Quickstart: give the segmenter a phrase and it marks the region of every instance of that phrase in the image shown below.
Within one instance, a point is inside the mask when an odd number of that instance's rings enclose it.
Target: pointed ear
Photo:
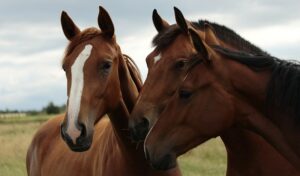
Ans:
[[[216,37],[214,28],[209,24],[207,23],[204,24],[205,37],[205,41],[207,44],[214,45],[220,45],[220,43],[217,37]]]
[[[154,9],[152,15],[152,19],[155,27],[157,31],[157,32],[161,32],[162,31],[168,27],[170,26],[166,21],[161,18],[156,9]]]
[[[106,37],[111,38],[113,37],[114,33],[114,26],[112,21],[107,11],[101,6],[99,6],[99,7],[98,24],[100,28]]]
[[[177,24],[187,35],[189,31],[188,29],[188,25],[187,22],[184,17],[181,11],[176,7],[174,7],[175,16]]]
[[[208,56],[208,52],[198,33],[193,29],[189,28],[189,32],[194,46],[196,50],[202,57],[206,62],[207,63],[211,62],[210,61],[210,58]]]
[[[61,23],[64,34],[68,40],[70,40],[74,38],[74,37],[80,33],[80,30],[75,24],[65,11],[62,11],[61,16]]]

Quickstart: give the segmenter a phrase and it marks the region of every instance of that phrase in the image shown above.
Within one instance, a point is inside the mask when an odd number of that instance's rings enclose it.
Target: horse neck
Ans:
[[[235,121],[237,126],[243,128],[248,129],[256,133],[261,136],[296,167],[300,170],[300,155],[297,155],[297,150],[293,149],[288,140],[287,136],[281,126],[286,124],[276,124],[274,118],[267,113],[266,106],[267,102],[266,97],[268,84],[271,78],[271,71],[266,71],[256,72],[241,64],[236,62],[229,59],[225,59],[226,65],[228,68],[229,73],[231,82],[233,84],[233,88],[232,93],[235,100],[235,104],[237,111],[235,115]]]
[[[295,168],[280,154],[268,143],[260,136],[250,131],[236,127],[232,127],[232,128],[222,134],[221,138],[226,148],[227,152],[227,175],[252,175],[255,173],[261,173],[261,175],[280,175],[283,173],[296,173]]]
[[[114,143],[118,143],[119,148],[122,153],[123,157],[128,158],[124,160],[134,169],[140,171],[140,175],[147,175],[170,176],[177,176],[181,175],[179,168],[177,167],[168,171],[157,171],[151,168],[147,161],[145,160],[143,148],[142,144],[133,143],[130,138],[128,127],[128,120],[130,116],[129,113],[132,109],[136,101],[139,92],[137,91],[141,89],[141,82],[137,82],[137,80],[140,80],[139,75],[132,75],[125,61],[121,56],[119,64],[119,73],[122,97],[116,107],[109,115],[113,129],[113,134],[110,142]]]
[[[139,88],[135,85],[125,61],[124,60],[122,56],[123,55],[120,55],[119,60],[119,70],[118,68],[119,75],[120,87],[122,95],[122,97],[120,97],[119,101],[115,109],[109,113],[109,117],[111,121],[115,138],[114,142],[117,142],[121,149],[123,153],[131,157],[131,158],[137,155],[142,157],[144,158],[142,149],[139,149],[142,151],[138,152],[137,152],[136,148],[136,144],[131,141],[129,136],[130,136],[128,128],[128,124],[129,114],[133,107],[136,101],[139,91],[138,93]]]

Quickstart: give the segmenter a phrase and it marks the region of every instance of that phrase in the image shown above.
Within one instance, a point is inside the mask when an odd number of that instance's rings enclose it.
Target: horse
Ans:
[[[237,51],[243,51],[249,53],[269,56],[268,54],[244,39],[227,27],[206,21],[192,22],[187,21],[179,9],[174,8],[175,12],[176,24],[170,25],[158,15],[156,10],[153,11],[153,23],[158,32],[157,36],[153,38],[153,43],[156,48],[147,56],[146,60],[149,71],[138,99],[130,118],[130,123],[132,138],[137,141],[143,140],[146,136],[149,129],[156,123],[157,127],[161,123],[159,119],[162,112],[168,104],[170,100],[188,73],[191,66],[196,59],[190,59],[197,55],[197,51],[191,39],[191,35],[188,29],[191,28],[197,31],[197,34],[209,44],[216,44]],[[246,129],[233,126],[219,134],[226,148],[227,154],[227,175],[276,175],[280,176],[283,172],[287,175],[300,175],[298,171],[269,144],[260,136]],[[177,121],[176,113],[171,113],[175,116],[165,114],[171,120]],[[157,135],[164,135],[166,132],[157,131]],[[177,111],[182,111],[182,107],[178,107]],[[160,165],[154,165],[154,167],[163,167]],[[159,144],[160,139],[154,144]],[[189,113],[195,113],[198,111],[192,111]],[[167,141],[171,141],[170,140],[163,138]],[[167,133],[172,133],[172,130]]]
[[[203,39],[193,27],[187,27],[188,33],[197,52],[194,56],[190,56],[190,62],[193,63],[188,74],[175,93],[153,127],[152,127],[145,140],[145,152],[152,165],[159,169],[171,168],[175,163],[176,157],[212,138],[226,133],[233,127],[251,131],[261,136],[269,143],[297,169],[299,176],[300,162],[299,158],[300,150],[300,141],[298,140],[300,132],[299,123],[299,110],[300,94],[298,94],[300,82],[300,67],[298,63],[282,60],[269,55],[239,51],[235,51],[213,42],[216,36]],[[276,161],[267,160],[276,166],[268,169],[277,169],[282,166],[276,165]],[[249,49],[256,49],[249,45]],[[274,175],[282,174],[284,173],[274,173]]]
[[[62,175],[66,176],[70,175],[103,176],[111,175],[120,176],[120,175],[135,176],[145,175],[174,176],[180,175],[180,170],[177,168],[166,171],[157,171],[152,168],[145,159],[142,146],[138,147],[129,139],[128,124],[129,113],[132,109],[142,85],[140,74],[136,65],[128,56],[123,55],[114,35],[114,26],[108,13],[101,5],[99,8],[98,23],[101,30],[94,28],[88,28],[81,31],[64,10],[61,15],[61,22],[63,31],[66,37],[70,42],[66,50],[64,60],[63,58],[62,67],[66,74],[67,82],[67,90],[68,98],[66,114],[51,119],[42,126],[35,135],[29,148],[27,155],[27,171],[29,176],[57,176]]]

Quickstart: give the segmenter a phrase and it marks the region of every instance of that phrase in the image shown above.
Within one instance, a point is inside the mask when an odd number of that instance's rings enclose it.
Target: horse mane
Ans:
[[[245,65],[246,65],[252,69],[257,71],[260,70],[266,70],[267,68],[271,68],[277,63],[278,59],[273,57],[269,55],[254,54],[243,51],[234,51],[220,46],[214,45],[213,44],[212,48],[219,53],[226,56],[230,59],[234,60]]]
[[[254,45],[248,41],[241,37],[241,36],[231,29],[223,25],[222,25],[212,22],[205,20],[200,20],[197,22],[193,22],[192,25],[195,26],[196,29],[204,30],[204,27],[206,23],[207,23],[213,27],[218,38],[224,42],[234,46],[239,50],[254,54],[266,55],[270,55],[269,54],[258,47]]]
[[[227,56],[226,58],[236,61],[244,65],[257,72],[267,70],[271,71],[271,77],[268,83],[267,88],[266,104],[269,111],[275,108],[284,113],[292,113],[298,123],[300,123],[300,67],[300,62],[294,61],[282,60],[271,56],[261,55],[254,55],[249,53],[233,51],[219,46],[213,46],[214,49],[221,54]]]
[[[262,50],[248,41],[243,38],[238,34],[231,29],[223,25],[220,25],[216,23],[205,20],[200,20],[197,22],[191,22],[191,25],[196,29],[202,31],[204,31],[205,22],[209,24],[213,27],[218,38],[224,42],[233,46],[238,50],[241,50],[249,53],[265,55],[269,55],[268,53]],[[178,26],[174,24],[165,30],[159,33],[154,37],[152,42],[153,46],[157,47],[157,49],[162,50],[164,49],[171,44],[182,31]]]
[[[140,92],[140,91],[142,87],[143,83],[142,84],[141,74],[136,64],[133,60],[133,59],[128,56],[129,55],[123,54],[123,59],[124,59],[129,71],[132,78],[139,92]]]

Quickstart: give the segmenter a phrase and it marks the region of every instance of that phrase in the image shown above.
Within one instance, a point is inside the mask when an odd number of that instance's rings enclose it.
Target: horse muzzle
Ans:
[[[136,142],[143,141],[145,138],[149,130],[149,124],[148,120],[144,117],[142,118],[141,119],[141,120],[131,122],[129,125],[129,128],[132,140]]]
[[[91,147],[93,136],[93,134],[91,133],[88,134],[85,126],[86,125],[80,124],[79,127],[80,134],[74,141],[67,132],[66,126],[65,124],[61,124],[61,136],[62,138],[66,143],[71,150],[75,152],[82,152],[86,151]]]
[[[150,162],[150,164],[154,169],[159,170],[168,170],[173,168],[176,167],[177,163],[176,162],[176,156],[173,154],[169,153],[159,157],[154,155],[151,151],[146,148],[145,149],[145,155],[146,159]]]

